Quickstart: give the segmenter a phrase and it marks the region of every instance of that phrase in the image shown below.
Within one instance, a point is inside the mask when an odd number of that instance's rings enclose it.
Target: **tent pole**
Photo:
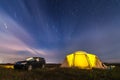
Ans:
[[[73,55],[73,67],[75,67],[75,52]]]

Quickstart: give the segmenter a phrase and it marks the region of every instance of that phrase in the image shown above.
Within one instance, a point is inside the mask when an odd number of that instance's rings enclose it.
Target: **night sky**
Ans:
[[[32,56],[39,56],[44,57],[47,61],[48,62],[54,62],[58,63],[62,62],[66,55],[76,51],[81,50],[86,51],[86,52],[95,54],[104,62],[120,62],[120,0],[0,0],[0,63],[6,63],[13,62],[17,60]]]

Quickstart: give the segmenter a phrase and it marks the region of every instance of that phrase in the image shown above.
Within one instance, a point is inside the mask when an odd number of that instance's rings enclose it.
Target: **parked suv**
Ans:
[[[31,57],[27,58],[27,59],[23,61],[19,61],[14,64],[14,69],[22,69],[31,70],[37,68],[44,68],[45,66],[45,59],[41,57]]]

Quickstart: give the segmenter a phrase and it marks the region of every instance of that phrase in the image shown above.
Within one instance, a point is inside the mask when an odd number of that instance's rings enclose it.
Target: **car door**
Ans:
[[[35,60],[31,62],[31,64],[33,68],[37,68],[38,64],[36,60]]]
[[[39,58],[37,58],[36,61],[36,66],[38,69],[41,65],[41,62]]]

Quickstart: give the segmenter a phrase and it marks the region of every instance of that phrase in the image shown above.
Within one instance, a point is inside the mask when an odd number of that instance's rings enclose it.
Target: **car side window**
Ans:
[[[40,61],[38,57],[36,60],[38,63]]]

